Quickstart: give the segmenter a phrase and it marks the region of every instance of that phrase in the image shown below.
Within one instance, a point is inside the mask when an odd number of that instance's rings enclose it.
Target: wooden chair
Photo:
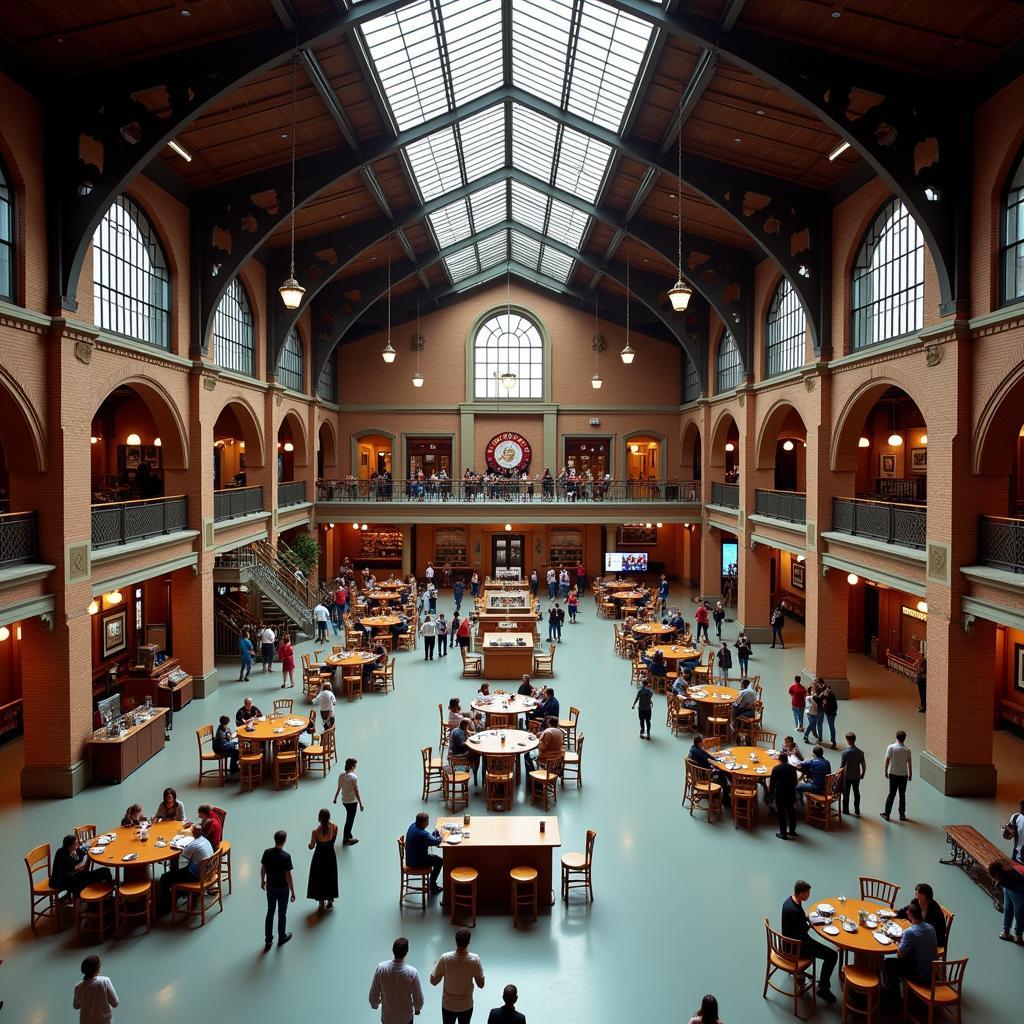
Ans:
[[[553,662],[555,654],[555,643],[549,643],[549,653],[546,655],[538,652],[534,654],[533,665],[534,675],[538,677],[553,677]]]
[[[442,765],[442,787],[444,799],[449,808],[453,813],[469,804],[469,786],[470,772],[451,765]]]
[[[705,769],[699,766],[687,757],[686,762],[688,777],[688,784],[686,788],[689,794],[690,816],[703,804],[707,814],[707,821],[711,823],[712,813],[717,813],[720,819],[722,812],[722,786],[713,780],[713,772],[709,769]]]
[[[585,889],[591,902],[593,902],[592,873],[593,851],[596,838],[596,831],[588,830],[586,834],[585,853],[571,852],[561,856],[561,894],[564,902],[568,903],[570,889],[581,888]]]
[[[565,748],[570,751],[575,750],[576,742],[576,735],[580,713],[580,709],[571,705],[568,719],[560,720],[558,724],[559,728],[563,730],[565,742]]]
[[[345,697],[347,702],[352,702],[357,699],[361,699],[363,694],[362,672],[361,667],[357,666],[353,668],[348,666],[343,672],[342,679],[342,693]]]
[[[151,930],[153,915],[153,883],[148,879],[122,882],[115,892],[114,901],[115,931],[118,936],[126,935],[139,924],[143,924],[147,933]]]
[[[444,750],[449,746],[449,739],[451,728],[448,723],[445,711],[442,704],[438,704],[440,726],[439,751],[443,756]]]
[[[484,785],[487,811],[498,810],[511,811],[514,797],[516,756],[502,757],[487,757],[484,775]]]
[[[390,690],[394,689],[394,675],[395,659],[392,657],[381,666],[374,668],[372,672],[372,682],[375,689],[386,693]]]
[[[582,756],[585,738],[585,734],[580,733],[577,739],[575,750],[566,752],[563,756],[563,761],[561,777],[563,790],[565,785],[566,776],[575,777],[578,789],[582,787]]]
[[[463,668],[462,671],[462,677],[478,677],[482,675],[483,667],[483,660],[481,655],[474,655],[467,653],[466,647],[460,647]]]
[[[312,728],[315,733],[317,711],[316,707],[312,709],[310,709],[308,719],[308,727]]]
[[[303,691],[304,699],[310,704],[320,689],[323,667],[315,663],[311,654],[307,653],[301,655],[303,671]],[[318,656],[320,652],[313,652]]]
[[[616,608],[614,602],[598,598],[597,607],[597,614],[599,618],[610,619],[616,618]]]
[[[561,773],[564,756],[560,754],[556,757],[547,759],[543,764],[539,764],[538,768],[528,773],[531,804],[537,800],[542,799],[545,813],[549,808],[549,802],[557,802],[557,786]]]
[[[755,746],[754,736],[761,730],[763,714],[763,706],[759,700],[755,705],[753,717],[736,719],[733,724],[733,729],[738,745]]]
[[[436,792],[443,793],[443,760],[439,758],[432,758],[432,747],[421,748],[422,767],[423,773],[422,800],[426,803],[430,794]]]
[[[337,758],[335,743],[335,725],[333,724],[322,731],[318,740],[301,751],[303,773],[308,774],[315,770],[319,770],[323,779],[328,774],[332,765]]]
[[[280,789],[283,783],[297,789],[300,773],[300,767],[298,737],[296,736],[275,742],[273,762],[274,766],[274,783],[275,791]]]
[[[221,884],[226,885],[229,895],[233,889],[231,863],[231,842],[225,838],[227,810],[215,805],[211,805],[211,812],[218,820],[221,826],[222,838],[218,849],[221,854]]]
[[[58,904],[59,891],[50,886],[49,881],[51,870],[51,846],[47,843],[33,848],[24,857],[30,884],[30,927],[35,932],[37,922],[44,919],[53,919],[60,931],[60,922]]]
[[[405,838],[401,835],[397,840],[400,862],[400,892],[399,907],[404,908],[407,898],[420,896],[422,911],[426,910],[430,884],[430,867],[409,867],[405,860]]]
[[[881,1006],[881,983],[878,971],[852,964],[845,964],[840,971],[842,994],[840,1006],[842,1024],[854,1018],[862,1018],[865,1024],[874,1024]]]
[[[417,637],[411,623],[408,632],[398,634],[397,647],[397,651],[415,651],[417,644]],[[410,617],[414,614],[413,612]]]
[[[216,850],[212,855],[201,862],[199,866],[199,878],[194,881],[176,882],[172,888],[172,924],[177,921],[179,911],[187,918],[200,917],[200,926],[205,926],[207,910],[216,905],[222,912],[223,908],[223,895],[220,883],[222,854]],[[178,905],[181,896],[185,897],[184,910]]]
[[[647,681],[648,675],[646,665],[637,653],[632,659],[631,664],[631,684],[638,687]]]
[[[290,698],[283,698],[273,700],[273,712],[275,717],[279,717],[289,715],[292,713],[294,701]]]
[[[239,736],[239,777],[240,787],[245,790],[251,792],[256,785],[263,783],[263,773],[264,759],[262,747],[259,742],[247,739]]]
[[[718,737],[704,737],[703,746],[706,752],[713,754],[718,752],[724,745],[722,739]]]
[[[735,828],[739,828],[741,824],[749,830],[756,824],[758,812],[758,787],[755,780],[738,777],[733,787],[731,796],[732,814]]]
[[[713,738],[717,738],[724,742],[728,742],[730,729],[732,721],[731,716],[731,705],[724,703],[713,707],[707,718],[705,735]]]
[[[933,1024],[938,1013],[942,1016],[937,1019],[947,1019],[960,1024],[962,1017],[963,978],[969,957],[955,960],[935,960],[932,964],[931,985],[923,985],[904,978],[903,1021],[915,1024]],[[914,1001],[923,1003],[927,1010],[927,1018],[916,1017],[911,1014],[912,996]]]
[[[479,874],[475,867],[461,866],[448,871],[448,878],[450,885],[449,897],[451,914],[449,919],[453,925],[460,912],[465,911],[472,917],[471,927],[476,927],[477,895],[477,882]]]
[[[759,729],[754,732],[753,740],[755,745],[765,747],[768,749],[776,749],[777,733]]]
[[[831,831],[833,825],[842,827],[842,807],[841,803],[844,769],[840,770],[827,776],[825,786],[825,792],[821,794],[805,792],[804,796],[806,812],[805,819],[808,824],[819,824],[827,832]]]
[[[535,922],[538,918],[538,906],[537,887],[538,873],[537,869],[527,866],[517,866],[510,869],[511,896],[510,900],[513,914],[513,926],[517,927],[521,911],[528,910],[532,915],[530,919]]]
[[[345,628],[345,634],[346,648],[350,650],[357,650],[362,648],[365,644],[365,631],[359,628]]]
[[[79,941],[86,941],[90,932],[94,932],[100,942],[104,941],[108,926],[113,926],[114,886],[109,881],[89,884],[80,890],[75,901],[75,925]]]
[[[198,782],[201,787],[203,779],[217,779],[220,785],[224,785],[227,776],[228,756],[215,753],[212,748],[214,732],[212,725],[204,725],[196,730],[196,735],[199,754],[199,775]],[[212,763],[213,767],[206,767]]]
[[[338,655],[344,653],[345,649],[344,645],[332,645],[332,655]]]
[[[457,770],[470,772],[473,777],[474,784],[479,785],[478,775],[480,763],[480,759],[474,759],[466,755],[461,756],[452,754],[449,750],[448,759],[448,764]]]
[[[97,825],[93,824],[84,824],[75,826],[73,830],[74,834],[80,843],[94,839],[97,834]]]
[[[804,958],[801,954],[801,942],[797,939],[791,939],[772,929],[766,917],[764,921],[767,945],[766,971],[762,997],[767,998],[768,987],[792,999],[793,1014],[799,1018],[798,1005],[801,996],[809,993],[811,998],[811,1017],[816,1011],[816,961],[812,958]],[[790,986],[784,989],[771,981],[779,973],[790,978]]]
[[[705,663],[696,665],[693,670],[693,679],[695,684],[709,685],[713,677],[713,671],[715,651],[712,647],[707,654],[707,658]]]
[[[667,701],[667,711],[666,726],[676,735],[685,728],[691,730],[695,729],[696,712],[692,709],[684,706],[681,698],[677,695],[669,693]]]
[[[878,903],[891,909],[895,909],[895,904],[899,889],[899,885],[883,880],[867,876],[860,876],[859,879],[861,900]]]
[[[945,921],[945,945],[939,946],[937,952],[937,958],[941,960],[946,960],[949,946],[949,937],[955,916],[956,915],[945,908],[941,908]]]

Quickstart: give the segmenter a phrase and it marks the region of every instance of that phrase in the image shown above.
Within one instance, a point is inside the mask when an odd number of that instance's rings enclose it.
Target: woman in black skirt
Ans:
[[[326,808],[319,811],[319,824],[312,832],[309,847],[313,851],[307,887],[307,898],[318,900],[318,911],[333,909],[334,900],[338,897],[338,866],[335,844],[339,827],[331,821],[330,811]]]

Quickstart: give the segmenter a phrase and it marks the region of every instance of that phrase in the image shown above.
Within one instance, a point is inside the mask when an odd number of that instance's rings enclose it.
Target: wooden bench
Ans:
[[[945,825],[946,841],[952,849],[952,856],[948,859],[940,859],[940,863],[959,866],[981,887],[990,895],[997,909],[1002,909],[1002,891],[988,873],[988,869],[993,861],[1005,858],[1005,854],[973,827],[968,825]]]

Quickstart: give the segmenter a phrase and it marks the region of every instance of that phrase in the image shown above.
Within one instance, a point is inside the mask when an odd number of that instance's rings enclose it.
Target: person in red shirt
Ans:
[[[456,635],[457,642],[459,646],[468,650],[470,643],[470,638],[471,624],[468,615],[461,620]]]
[[[282,668],[282,676],[283,680],[281,688],[289,687],[294,688],[295,684],[294,679],[294,671],[295,667],[294,650],[289,634],[285,633],[283,637],[278,650]]]
[[[340,580],[333,597],[334,609],[333,607],[334,616],[333,617],[335,624],[340,624],[344,614],[348,599],[347,589]]]
[[[707,605],[703,602],[700,602],[695,613],[695,619],[697,626],[697,632],[696,639],[699,643],[702,632],[705,642],[709,642],[708,630],[709,622],[709,613]]]
[[[198,812],[202,834],[209,842],[214,851],[219,847],[223,836],[223,827],[219,816],[213,813],[211,805],[203,804],[198,807]]]
[[[791,697],[792,712],[795,725],[800,729],[804,729],[804,713],[807,690],[803,685],[800,676],[796,675],[793,682],[788,691]]]

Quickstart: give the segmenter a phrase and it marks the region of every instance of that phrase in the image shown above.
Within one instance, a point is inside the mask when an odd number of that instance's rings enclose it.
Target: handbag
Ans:
[[[1002,838],[1005,840],[1016,840],[1018,836],[1017,816],[1013,816],[1002,826]]]

